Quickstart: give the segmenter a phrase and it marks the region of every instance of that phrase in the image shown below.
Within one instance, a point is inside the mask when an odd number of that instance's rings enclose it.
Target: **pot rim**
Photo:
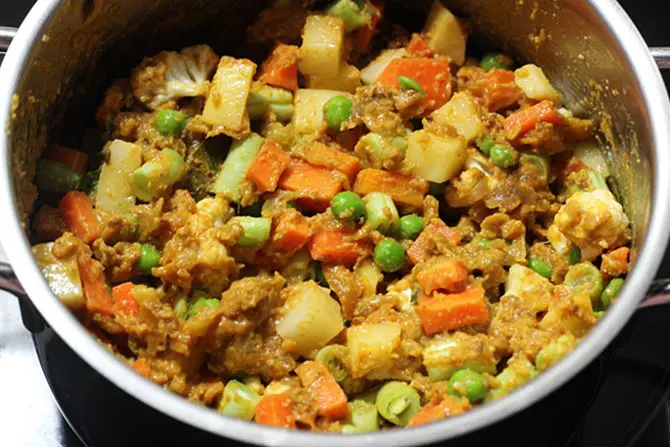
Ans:
[[[24,234],[15,205],[13,184],[10,172],[9,137],[14,92],[24,71],[23,63],[41,39],[41,32],[62,2],[58,0],[38,0],[23,23],[0,68],[0,129],[8,129],[0,134],[0,208],[4,216],[0,240],[20,280],[35,306],[60,337],[93,368],[121,389],[148,405],[182,422],[217,435],[255,444],[297,446],[356,444],[361,447],[382,445],[395,446],[421,444],[457,437],[500,421],[530,406],[561,386],[583,369],[604,350],[626,323],[644,296],[663,257],[670,230],[670,204],[666,196],[670,188],[670,151],[664,150],[670,147],[670,105],[664,83],[643,39],[630,19],[615,0],[585,0],[597,13],[627,58],[640,84],[654,139],[652,213],[639,257],[616,304],[577,347],[556,365],[506,397],[452,418],[420,427],[355,435],[324,434],[276,429],[223,416],[214,410],[195,405],[138,375],[111,354],[89,334],[73,315],[52,293],[33,259],[30,245]]]

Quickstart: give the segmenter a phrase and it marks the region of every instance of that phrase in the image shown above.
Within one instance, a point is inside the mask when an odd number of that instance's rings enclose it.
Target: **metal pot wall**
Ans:
[[[31,256],[28,219],[36,192],[31,182],[39,153],[51,140],[67,143],[68,135],[77,130],[78,116],[90,116],[105,84],[138,62],[143,55],[196,42],[210,42],[220,54],[240,54],[241,34],[266,3],[249,1],[167,0],[138,1],[108,0],[39,0],[19,30],[0,70],[0,214],[0,240],[14,268],[0,264],[0,287],[19,295],[28,329],[41,330],[43,318],[78,355],[113,383],[146,404],[178,420],[214,434],[251,443],[299,446],[356,444],[361,446],[422,444],[455,437],[485,427],[530,406],[569,380],[604,350],[649,293],[655,296],[642,305],[665,303],[665,284],[657,284],[648,292],[666,246],[670,229],[670,150],[670,102],[653,58],[631,21],[614,0],[447,0],[447,6],[473,21],[480,41],[492,41],[521,61],[531,61],[543,67],[553,82],[564,92],[568,105],[576,113],[594,117],[600,124],[600,140],[633,227],[633,267],[617,303],[574,351],[545,373],[507,397],[457,417],[418,428],[349,436],[278,430],[224,417],[215,411],[192,404],[141,378],[108,353],[52,294]],[[422,0],[397,4],[406,20],[421,20],[430,2]],[[661,66],[670,67],[670,51],[653,50]],[[12,39],[13,31],[0,28],[0,48]]]

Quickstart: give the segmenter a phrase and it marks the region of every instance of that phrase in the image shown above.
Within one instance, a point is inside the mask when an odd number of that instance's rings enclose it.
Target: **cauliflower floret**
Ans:
[[[582,249],[599,253],[608,248],[623,243],[628,237],[629,220],[625,214],[622,205],[618,203],[613,195],[607,189],[599,189],[592,191],[574,193],[561,208],[557,214],[554,221],[560,231],[571,241]]]
[[[203,217],[211,219],[212,225],[213,227],[218,228],[222,227],[234,214],[234,210],[229,205],[229,204],[222,195],[218,195],[215,197],[208,197],[201,200],[196,204],[198,214],[202,215]]]
[[[166,51],[145,59],[133,72],[131,79],[131,84],[134,96],[141,102],[151,109],[156,109],[165,104],[183,97],[194,97],[207,96],[209,89],[209,81],[217,66],[219,58],[209,46],[204,45],[183,48],[180,52]]]

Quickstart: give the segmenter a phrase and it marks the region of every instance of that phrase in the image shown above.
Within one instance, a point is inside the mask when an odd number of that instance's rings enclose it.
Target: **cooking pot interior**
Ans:
[[[209,43],[218,53],[260,59],[263,54],[261,48],[250,48],[245,43],[245,30],[268,3],[262,1],[242,0],[65,0],[48,21],[27,60],[15,99],[16,108],[11,131],[11,159],[18,204],[26,223],[37,193],[31,182],[37,157],[46,144],[55,142],[80,148],[85,128],[93,125],[96,107],[106,86],[115,78],[125,76],[143,57],[165,49],[177,49],[193,43]],[[475,45],[485,48],[501,48],[521,62],[533,62],[543,67],[550,78],[564,93],[567,105],[575,114],[595,118],[598,123],[600,144],[607,153],[617,192],[633,223],[634,248],[638,247],[644,235],[650,214],[653,179],[653,138],[640,84],[626,55],[597,12],[586,0],[455,0],[444,2],[457,14],[470,19]],[[397,21],[419,30],[431,0],[387,2],[387,12]]]

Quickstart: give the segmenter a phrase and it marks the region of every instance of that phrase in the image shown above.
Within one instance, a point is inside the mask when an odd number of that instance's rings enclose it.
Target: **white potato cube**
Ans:
[[[408,144],[405,162],[413,174],[429,182],[442,183],[448,181],[459,173],[465,161],[467,145],[466,140],[460,136],[454,137],[434,134],[424,130],[420,130],[411,133],[408,137]]]
[[[343,63],[337,75],[333,77],[315,76],[307,76],[307,86],[311,89],[323,89],[343,91],[353,93],[357,87],[361,86],[361,76],[360,72],[355,66]]]
[[[459,92],[454,94],[450,100],[432,114],[434,121],[441,124],[447,124],[455,128],[457,132],[469,142],[476,140],[485,130],[484,126],[480,117],[478,106],[474,100],[468,93],[463,92]]]
[[[120,140],[113,140],[109,145],[109,159],[102,167],[97,188],[95,202],[96,208],[112,214],[124,214],[130,212],[135,204],[135,196],[131,181],[131,174],[141,166],[142,160],[141,156],[142,150],[140,146]]]
[[[374,324],[366,324],[350,327],[347,331],[347,346],[349,350],[352,373],[353,378],[359,378],[374,372],[375,377],[383,376],[384,371],[389,370],[394,365],[394,352],[399,347],[401,339],[401,328],[399,323],[378,323]]]
[[[539,101],[544,100],[550,100],[558,104],[561,99],[561,95],[552,85],[541,68],[533,64],[529,64],[520,68],[515,71],[515,83],[524,93],[528,97]]]
[[[303,134],[317,132],[325,130],[326,125],[324,119],[324,105],[332,98],[339,95],[350,96],[348,93],[334,90],[310,89],[299,89],[296,93],[294,100],[294,107],[293,122],[295,134]]]
[[[467,36],[465,30],[456,17],[448,10],[444,6],[439,0],[435,0],[430,11],[423,31],[428,35],[428,44],[430,48],[438,54],[449,57],[456,65],[462,65],[465,60],[466,44]]]
[[[311,75],[327,77],[335,77],[339,70],[343,55],[344,29],[344,24],[342,20],[334,17],[317,15],[309,15],[306,20],[302,35],[303,41],[299,51],[299,61],[298,65],[300,72],[306,75]]]

